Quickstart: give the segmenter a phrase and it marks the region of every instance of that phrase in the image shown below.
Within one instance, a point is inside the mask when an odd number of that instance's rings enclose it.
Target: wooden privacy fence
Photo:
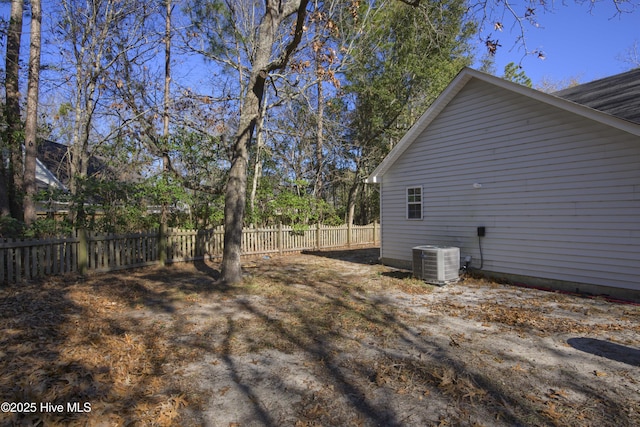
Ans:
[[[210,230],[190,230],[170,229],[163,233],[159,231],[124,234],[100,234],[84,231],[77,231],[74,236],[64,238],[23,240],[9,239],[0,239],[0,283],[10,283],[49,275],[76,272],[103,272],[158,264],[163,246],[166,256],[164,260],[168,263],[218,258],[222,256],[224,231],[221,227]],[[296,229],[286,226],[278,226],[267,228],[244,228],[242,238],[242,255],[283,254],[293,252],[362,245],[376,245],[379,241],[380,228],[377,223],[361,226],[313,226],[303,229]]]

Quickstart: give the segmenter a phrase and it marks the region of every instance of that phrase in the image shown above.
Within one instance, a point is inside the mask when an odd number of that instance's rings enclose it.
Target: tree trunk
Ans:
[[[316,165],[314,189],[314,196],[318,199],[322,198],[323,184],[322,174],[323,166],[323,149],[324,137],[323,133],[324,117],[324,101],[323,84],[320,71],[321,66],[320,51],[319,49],[315,54],[316,74],[318,78],[317,89],[317,118],[316,139],[315,156]]]
[[[99,58],[89,72],[85,71],[86,64],[80,63],[76,64],[76,99],[72,151],[70,166],[70,183],[69,188],[74,199],[70,213],[72,223],[84,227],[86,218],[85,206],[87,194],[80,184],[87,178],[90,155],[89,148],[90,131],[96,103],[95,99],[99,72]]]
[[[166,0],[165,35],[165,69],[164,88],[163,111],[163,133],[162,156],[162,166],[163,180],[167,180],[169,172],[169,158],[168,149],[169,127],[169,111],[170,93],[171,71],[170,63],[171,53],[171,15],[172,7],[171,0]],[[168,207],[167,202],[163,200],[161,210],[160,229],[159,262],[162,266],[166,264],[166,243],[165,236],[167,231],[168,219]]]
[[[244,100],[239,129],[237,134],[232,157],[232,162],[225,194],[224,225],[224,241],[223,258],[221,268],[222,280],[229,284],[236,283],[242,279],[241,263],[240,259],[243,222],[246,200],[247,176],[248,149],[259,113],[261,99],[264,92],[265,77],[258,75],[252,77],[253,83]]]
[[[21,131],[19,79],[19,67],[20,45],[22,32],[23,0],[12,0],[9,25],[7,35],[5,91],[6,99],[5,106],[6,132],[5,141],[9,159],[9,167],[5,175],[6,193],[6,200],[0,200],[2,214],[9,212],[14,218],[21,219],[23,214],[21,200],[23,166],[22,168]]]
[[[24,206],[24,220],[27,225],[31,225],[36,220],[35,197],[37,189],[36,186],[36,162],[37,114],[38,102],[39,74],[41,54],[41,25],[42,17],[40,0],[31,0],[31,20],[30,31],[31,33],[28,84],[25,133],[25,159],[24,182],[25,193]]]
[[[72,224],[78,224],[84,228],[85,213],[84,208],[85,201],[84,186],[83,180],[87,177],[89,156],[88,149],[88,131],[87,126],[82,123],[88,120],[81,107],[80,102],[77,102],[75,110],[75,115],[74,134],[72,139],[70,168],[69,189],[73,198],[72,207],[69,213],[69,218]]]
[[[2,166],[0,169],[0,216],[11,216],[10,208],[8,196],[8,188],[10,181],[8,178],[6,169]],[[4,155],[0,154],[0,160],[4,166],[6,161]]]
[[[250,207],[250,213],[253,223],[255,216],[255,202],[257,190],[262,173],[262,167],[261,152],[265,144],[263,135],[263,130],[267,106],[267,93],[265,93],[265,98],[259,120],[257,124],[256,137],[256,150],[254,168],[254,172],[252,182],[249,205]]]
[[[267,0],[265,4],[265,12],[256,31],[255,53],[253,58],[247,93],[244,95],[238,128],[233,149],[230,172],[225,194],[224,245],[221,269],[221,281],[228,284],[239,282],[242,278],[242,272],[240,260],[243,222],[246,202],[248,150],[258,120],[268,72],[283,68],[287,63],[292,53],[301,41],[308,0],[294,0],[275,2]],[[294,36],[275,60],[272,60],[274,47],[277,43],[280,26],[286,18],[297,13]]]
[[[349,190],[348,198],[347,215],[347,225],[352,226],[354,222],[356,201],[360,188],[362,184],[357,177],[356,173],[356,177]]]

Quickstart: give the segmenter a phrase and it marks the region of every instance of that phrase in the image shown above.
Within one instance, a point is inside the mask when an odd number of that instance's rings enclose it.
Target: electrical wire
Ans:
[[[481,242],[482,238],[481,236],[478,236],[478,240],[480,256],[480,265],[479,269],[482,270],[483,266],[483,254]]]

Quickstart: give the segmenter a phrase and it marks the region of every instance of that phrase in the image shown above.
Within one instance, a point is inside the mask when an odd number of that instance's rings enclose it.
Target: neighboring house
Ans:
[[[41,173],[37,172],[36,177],[39,189],[60,189],[67,190],[69,181],[68,168],[68,151],[65,145],[56,143],[48,140],[40,140],[37,146],[37,162],[43,169]],[[52,176],[55,180],[50,179]]]
[[[67,193],[71,176],[70,169],[70,158],[71,154],[68,146],[48,140],[42,140],[38,142],[37,155],[37,162],[36,179],[39,190],[61,190]],[[122,182],[134,183],[144,181],[143,176],[127,167],[121,167],[120,171],[116,166],[111,166],[107,160],[99,156],[93,155],[89,158],[88,175],[92,177]],[[38,209],[40,214],[55,212],[64,213],[68,208],[69,203],[51,200],[38,204]],[[184,203],[176,203],[170,206],[171,212],[190,213],[192,208]],[[148,206],[148,213],[161,213],[161,206]],[[88,202],[96,202],[95,198]]]
[[[485,274],[531,285],[640,300],[640,69],[551,94],[544,93],[470,69],[463,69],[370,176],[366,182],[380,184],[382,237],[381,260],[388,265],[411,268],[412,247],[420,245],[459,246],[462,260],[472,256],[471,267],[481,268]],[[478,227],[485,227],[486,236],[478,237]]]
[[[65,188],[68,187],[71,175],[70,170],[70,152],[68,146],[48,140],[42,140],[38,142],[37,153],[37,159]],[[88,176],[103,177],[111,179],[117,179],[119,178],[111,167],[107,165],[106,161],[96,156],[89,157],[88,172]]]
[[[68,189],[57,177],[53,172],[51,172],[41,160],[37,158],[36,161],[36,182],[38,190],[57,190],[68,191]]]
[[[60,190],[68,193],[71,174],[70,171],[70,152],[68,146],[48,140],[39,140],[37,148],[36,171],[36,180],[38,190]],[[96,156],[92,156],[89,160],[88,171],[89,176],[100,177],[111,179],[116,179],[117,176],[113,168],[108,166],[106,161]],[[70,203],[52,199],[37,204],[38,213],[42,215],[46,213],[65,213]]]

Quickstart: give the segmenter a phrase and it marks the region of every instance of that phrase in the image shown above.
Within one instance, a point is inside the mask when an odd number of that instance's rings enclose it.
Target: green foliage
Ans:
[[[222,225],[224,220],[224,196],[221,194],[215,194],[213,195],[205,193],[199,192],[193,195],[192,211],[193,217],[196,218],[197,226],[196,228],[212,228]]]
[[[180,169],[188,185],[193,188],[203,187],[210,190],[214,189],[221,192],[225,181],[229,162],[227,159],[228,153],[221,136],[213,136],[200,132],[196,132],[183,128],[175,130],[168,141],[168,147],[173,159],[174,166]]]
[[[191,195],[189,191],[178,182],[167,176],[160,175],[149,179],[145,182],[141,183],[136,186],[136,197],[145,199],[149,204],[156,205],[173,205],[178,202],[191,203]]]
[[[346,68],[344,90],[350,103],[346,118],[348,122],[346,139],[350,142],[344,156],[350,160],[347,166],[353,172],[349,181],[350,192],[346,198],[345,217],[349,216],[350,208],[354,207],[354,221],[370,221],[370,214],[377,214],[377,201],[371,201],[373,197],[364,197],[361,182],[386,155],[463,67],[470,65],[472,58],[469,40],[477,29],[475,23],[467,19],[467,3],[462,0],[444,0],[440,2],[421,2],[413,7],[401,1],[385,2],[361,2],[359,16],[367,16],[362,32],[355,38],[352,56]]]
[[[21,236],[24,231],[25,227],[24,223],[16,219],[9,216],[0,216],[0,238],[16,238]]]
[[[70,235],[74,228],[65,220],[57,220],[53,218],[40,218],[28,227],[22,222],[14,218],[3,215],[0,219],[0,238],[50,238]]]
[[[129,183],[88,178],[78,180],[79,188],[73,201],[80,214],[78,224],[94,231],[112,233],[140,231],[159,227],[161,206],[165,204],[172,206],[172,216],[173,222],[169,226],[176,226],[180,221],[180,212],[176,207],[179,203],[188,204],[189,198],[184,188],[168,180],[159,177],[138,183]]]
[[[318,223],[332,224],[343,223],[336,215],[332,206],[324,200],[316,198],[309,192],[310,183],[305,180],[288,181],[285,186],[276,186],[272,180],[263,178],[257,192],[257,207],[255,211],[248,214],[248,221],[255,224],[266,225],[273,225],[279,223],[291,226],[295,229],[303,230],[307,229],[308,225]]]
[[[160,175],[138,183],[128,183],[90,179],[82,180],[81,192],[75,199],[76,206],[84,212],[84,218],[80,224],[94,231],[113,233],[130,232],[159,228],[163,206],[167,206],[167,226],[191,229],[213,227],[223,224],[224,198],[221,194],[210,194],[187,189],[174,179]]]
[[[513,62],[509,62],[504,68],[504,73],[503,78],[510,81],[532,88],[532,83],[531,79],[527,76],[521,66],[518,65]]]
[[[71,104],[68,102],[64,102],[62,103],[61,103],[58,109],[55,119],[59,119],[61,117],[65,117],[71,112],[73,108]]]
[[[73,228],[69,222],[65,220],[60,221],[52,218],[44,218],[40,219],[37,219],[29,228],[24,231],[23,236],[31,238],[44,238],[42,239],[71,235]]]
[[[389,138],[396,140],[406,131],[462,67],[470,63],[468,40],[475,30],[474,24],[465,24],[466,3],[459,0],[449,0],[443,3],[422,2],[416,8],[399,2],[384,3],[376,9],[369,24],[357,42],[357,47],[354,51],[353,61],[346,75],[349,83],[345,90],[355,95],[355,108],[352,121],[353,139],[363,142],[374,141],[387,143]],[[382,156],[389,150],[383,149]]]
[[[488,54],[484,54],[480,60],[480,65],[478,68],[478,70],[488,74],[495,75],[496,75],[495,61],[495,57],[496,56]]]
[[[223,67],[230,67],[230,61],[220,61],[219,58],[237,58],[242,55],[244,48],[251,43],[252,32],[243,34],[240,29],[244,27],[253,29],[257,22],[244,22],[248,19],[244,12],[242,3],[231,8],[226,2],[219,0],[195,0],[188,3],[184,10],[190,18],[199,43],[201,39],[206,41],[206,48],[202,53],[207,58],[219,61]],[[253,3],[254,10],[252,16],[261,16],[255,10],[258,4]]]

